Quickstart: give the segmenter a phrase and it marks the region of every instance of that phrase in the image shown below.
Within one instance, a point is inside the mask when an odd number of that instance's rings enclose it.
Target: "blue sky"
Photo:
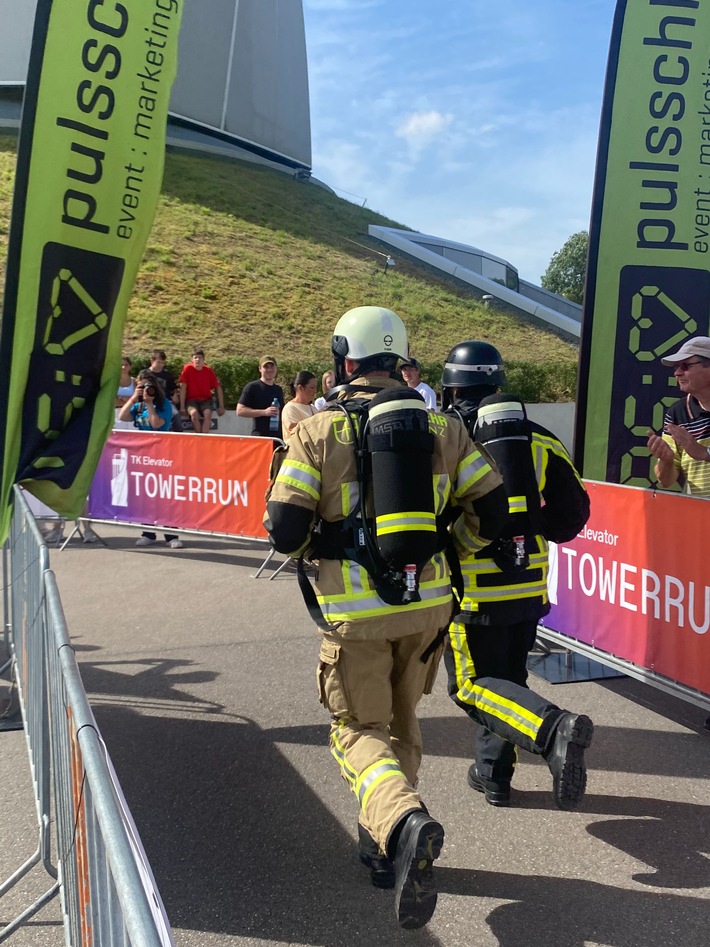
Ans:
[[[522,277],[538,283],[552,256],[572,233],[588,228],[604,78],[615,2],[606,0],[303,0],[308,57],[314,175],[334,187],[339,194],[415,229],[479,247],[504,258],[517,267]]]

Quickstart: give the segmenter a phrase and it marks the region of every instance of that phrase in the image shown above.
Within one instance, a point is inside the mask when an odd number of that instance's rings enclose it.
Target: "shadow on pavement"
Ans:
[[[355,944],[382,945],[412,943],[411,936],[399,929],[394,916],[392,892],[374,889],[355,852],[355,811],[351,838],[274,745],[271,733],[264,733],[249,719],[206,718],[195,720],[142,715],[129,708],[101,705],[94,710],[142,839],[173,927],[274,941],[349,947]],[[438,940],[423,930],[417,937],[418,944],[437,945]]]
[[[588,881],[465,870],[442,867],[438,869],[439,891],[452,894],[513,901],[495,908],[487,917],[488,925],[502,947],[530,947],[534,944],[546,947],[585,947],[589,944],[616,945],[620,947],[646,947],[671,944],[700,945],[707,940],[708,901],[704,899],[621,889]]]

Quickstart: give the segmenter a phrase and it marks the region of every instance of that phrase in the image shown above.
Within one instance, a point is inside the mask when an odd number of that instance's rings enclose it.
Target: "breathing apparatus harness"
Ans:
[[[371,398],[353,398],[329,404],[325,410],[343,412],[355,453],[358,493],[355,503],[344,520],[336,522],[320,521],[313,557],[321,559],[348,559],[356,562],[366,570],[379,597],[388,605],[401,606],[420,601],[419,584],[422,569],[435,553],[446,549],[454,584],[456,570],[462,575],[443,517],[436,517],[432,468],[435,439],[429,428],[428,412],[420,394],[411,389],[344,384],[329,392],[328,400],[342,392],[376,394]],[[298,572],[301,590],[312,618],[324,630],[333,631],[333,624],[326,624],[301,559]],[[458,588],[460,599],[463,584],[461,579]],[[455,560],[455,568],[449,553],[449,546]],[[371,516],[365,507],[372,503]]]
[[[529,554],[532,547],[536,549],[535,536],[542,532],[542,518],[539,489],[531,451],[532,435],[524,405],[516,396],[504,393],[488,395],[480,401],[476,412],[465,417],[454,407],[455,412],[467,427],[472,438],[482,444],[494,459],[502,476],[509,501],[509,520],[499,538],[484,551],[485,556],[491,556],[501,571],[514,575],[526,571],[530,564]]]

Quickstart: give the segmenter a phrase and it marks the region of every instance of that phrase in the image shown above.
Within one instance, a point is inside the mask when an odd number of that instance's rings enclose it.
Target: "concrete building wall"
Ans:
[[[294,160],[310,169],[312,163],[308,77],[302,0],[185,0],[179,47],[178,75],[171,95],[170,112],[207,129],[229,135]],[[26,81],[36,0],[0,0],[0,85],[19,85]]]
[[[36,4],[36,0],[0,0],[0,84],[23,84],[26,80]]]

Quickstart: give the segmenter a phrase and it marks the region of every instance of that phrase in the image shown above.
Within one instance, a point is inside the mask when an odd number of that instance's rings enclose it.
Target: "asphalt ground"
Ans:
[[[590,751],[588,792],[581,810],[568,814],[553,807],[549,770],[541,758],[524,755],[516,774],[512,807],[492,808],[465,783],[476,728],[448,699],[442,669],[433,694],[420,704],[425,753],[419,786],[430,810],[446,827],[446,843],[435,869],[440,893],[437,911],[425,930],[404,933],[395,922],[392,892],[374,889],[356,854],[356,804],[327,749],[328,719],[315,694],[315,667],[319,639],[302,603],[294,570],[252,578],[266,553],[263,544],[186,536],[183,550],[135,547],[137,528],[97,525],[108,546],[72,543],[50,554],[87,692],[151,862],[179,947],[285,944],[336,947],[414,944],[447,947],[654,947],[658,945],[706,946],[710,924],[710,740],[703,711],[628,678],[555,685],[531,675],[530,685],[562,706],[590,715],[597,727]],[[0,882],[36,848],[36,823],[23,733],[0,733]],[[64,943],[56,900],[7,941],[13,947],[41,947]],[[5,920],[48,886],[48,877],[37,867],[0,902],[0,914]]]

